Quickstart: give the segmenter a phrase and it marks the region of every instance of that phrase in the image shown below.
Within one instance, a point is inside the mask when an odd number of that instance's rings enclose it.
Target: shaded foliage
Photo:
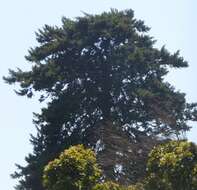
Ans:
[[[126,130],[127,126],[123,126],[123,131],[119,126],[115,125],[111,122],[106,122],[105,125],[97,126],[94,131],[91,131],[90,135],[92,144],[97,155],[97,161],[101,167],[103,171],[104,179],[108,181],[109,180],[117,181],[120,184],[128,185],[133,184],[140,180],[144,178],[146,174],[146,165],[148,157],[149,152],[151,151],[154,146],[161,142],[153,138],[142,135],[138,137],[138,141],[136,141],[134,137],[132,137],[128,134]]]

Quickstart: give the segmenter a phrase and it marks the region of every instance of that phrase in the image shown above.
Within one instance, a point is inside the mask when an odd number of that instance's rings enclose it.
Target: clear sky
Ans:
[[[37,102],[35,98],[31,100],[15,95],[13,91],[14,87],[3,83],[2,76],[8,74],[8,68],[14,68],[18,67],[26,69],[31,66],[27,63],[24,58],[29,47],[36,45],[34,32],[45,24],[54,25],[60,25],[60,21],[62,16],[74,18],[74,17],[82,15],[82,11],[89,13],[100,13],[111,8],[116,8],[120,10],[132,8],[135,12],[136,18],[145,20],[145,23],[152,28],[150,34],[158,40],[156,45],[159,47],[166,44],[166,48],[173,52],[179,49],[181,50],[181,55],[189,62],[190,66],[188,69],[179,70],[171,72],[167,79],[178,89],[186,93],[188,102],[197,102],[197,59],[196,55],[197,33],[197,26],[196,24],[197,16],[196,10],[197,6],[197,0],[105,0],[74,0],[70,1],[66,0],[16,0],[0,0],[0,53],[1,57],[0,62],[0,114],[1,118],[0,133],[0,189],[5,190],[13,190],[14,181],[8,176],[15,170],[14,163],[24,164],[24,158],[32,149],[29,143],[29,133],[36,133],[32,123],[32,112],[38,112],[41,105]],[[197,142],[197,124],[193,123],[193,128],[187,137],[191,140]]]

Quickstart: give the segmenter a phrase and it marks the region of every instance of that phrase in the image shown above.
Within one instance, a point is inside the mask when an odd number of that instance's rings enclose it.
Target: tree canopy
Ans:
[[[26,157],[27,167],[18,166],[20,170],[13,175],[21,180],[17,189],[43,190],[41,179],[43,167],[52,159],[68,146],[81,143],[95,148],[96,144],[91,139],[91,135],[94,131],[98,130],[99,126],[103,126],[98,139],[102,139],[102,136],[105,131],[105,122],[110,122],[114,125],[122,129],[136,142],[141,136],[154,137],[168,137],[172,135],[179,135],[190,128],[187,121],[196,120],[196,103],[186,103],[185,94],[178,91],[164,79],[171,68],[183,68],[188,66],[187,62],[179,55],[179,51],[171,55],[164,46],[160,49],[154,47],[155,40],[148,35],[149,27],[146,26],[143,21],[135,19],[134,14],[132,10],[120,11],[113,10],[97,15],[85,14],[81,17],[74,19],[62,18],[62,26],[52,26],[46,25],[36,33],[36,38],[38,42],[38,46],[30,49],[26,59],[32,64],[32,68],[28,71],[16,70],[10,70],[9,76],[3,78],[9,84],[19,83],[20,87],[16,92],[19,95],[31,98],[38,91],[40,95],[39,101],[47,101],[47,106],[43,108],[40,114],[35,114],[34,122],[37,129],[37,135],[31,137],[31,141],[34,147],[34,152]]]
[[[73,190],[91,190],[92,188],[96,183],[100,177],[101,176],[101,172],[96,162],[96,158],[94,153],[93,151],[89,149],[85,149],[82,145],[79,145],[71,147],[68,149],[61,153],[59,157],[52,161],[48,163],[44,170],[43,175],[43,183],[44,187],[48,190],[66,190],[64,189]]]
[[[149,190],[155,189],[162,190],[177,190],[175,189],[184,190],[193,190],[197,189],[197,146],[193,143],[185,141],[171,141],[171,142],[158,146],[151,151],[147,165],[148,173],[146,189]]]

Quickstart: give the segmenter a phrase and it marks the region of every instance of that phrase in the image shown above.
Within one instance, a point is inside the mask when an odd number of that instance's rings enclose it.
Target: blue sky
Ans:
[[[31,100],[15,95],[13,91],[14,86],[9,86],[2,81],[2,76],[8,74],[8,68],[14,68],[19,67],[27,70],[31,65],[26,62],[24,58],[30,46],[36,46],[35,36],[35,32],[45,24],[54,25],[60,25],[62,16],[73,18],[82,15],[82,11],[89,13],[100,13],[111,8],[116,8],[120,10],[132,8],[135,12],[136,18],[145,20],[145,23],[152,28],[150,34],[158,40],[156,46],[160,47],[166,44],[166,48],[173,52],[179,49],[181,50],[181,55],[189,62],[190,66],[188,69],[179,70],[175,70],[170,73],[167,78],[176,88],[186,93],[188,102],[197,102],[197,59],[196,55],[197,33],[197,27],[196,23],[197,17],[197,1],[193,0],[134,0],[74,0],[70,1],[64,0],[58,0],[54,1],[50,0],[31,0],[27,1],[23,0],[5,0],[7,1],[0,0],[0,22],[1,26],[0,33],[0,52],[1,56],[0,71],[0,113],[1,117],[0,134],[0,148],[1,152],[0,161],[0,178],[1,180],[0,189],[5,190],[12,190],[15,183],[9,176],[15,169],[14,163],[24,164],[24,158],[32,149],[29,143],[29,133],[36,133],[32,123],[32,112],[39,112],[41,105],[36,101],[36,97]],[[195,129],[197,124],[193,123],[193,130],[188,134],[188,138],[193,141],[197,142],[197,129]]]

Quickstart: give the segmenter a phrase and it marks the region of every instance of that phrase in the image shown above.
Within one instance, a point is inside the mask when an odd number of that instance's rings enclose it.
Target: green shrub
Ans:
[[[83,145],[76,145],[78,146],[73,146],[62,153],[60,154],[59,158],[56,159],[48,163],[44,170],[43,179],[43,186],[48,190],[89,190],[95,185],[101,174],[101,172],[96,162],[96,158],[94,153],[93,151],[89,149],[85,149]]]
[[[144,188],[144,184],[140,183],[137,183],[137,184],[129,186],[127,189],[128,190],[146,190]]]
[[[116,183],[109,181],[107,182],[102,183],[95,185],[95,187],[91,190],[125,190],[127,189],[123,187]]]
[[[197,190],[197,146],[193,143],[185,141],[171,141],[171,142],[161,145],[153,149],[149,156],[149,159],[147,165],[148,176],[146,180],[146,189],[149,190],[155,190],[153,189],[160,190]]]

